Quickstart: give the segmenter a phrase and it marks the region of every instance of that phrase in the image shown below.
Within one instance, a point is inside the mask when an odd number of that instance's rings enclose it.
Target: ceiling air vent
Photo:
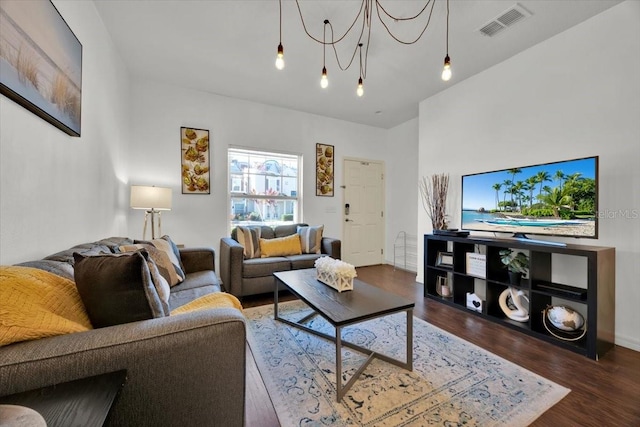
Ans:
[[[531,16],[531,13],[525,9],[517,3],[484,25],[479,30],[484,36],[494,36],[499,33],[518,22],[519,22]]]

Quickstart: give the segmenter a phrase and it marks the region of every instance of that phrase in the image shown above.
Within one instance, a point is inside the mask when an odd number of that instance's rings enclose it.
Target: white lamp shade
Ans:
[[[167,210],[171,210],[172,202],[172,189],[168,188],[149,186],[131,186],[130,206],[134,209],[144,209]]]

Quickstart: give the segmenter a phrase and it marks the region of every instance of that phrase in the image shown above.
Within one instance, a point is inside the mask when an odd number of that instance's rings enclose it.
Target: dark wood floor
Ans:
[[[416,305],[414,315],[453,334],[572,390],[566,397],[536,420],[533,426],[640,426],[640,353],[616,345],[597,362],[582,356],[528,336],[477,316],[424,298],[421,284],[415,282],[415,274],[384,265],[357,269],[359,279],[403,296],[415,299]],[[279,426],[277,418],[254,362],[251,352],[247,350],[247,367],[246,426]],[[243,300],[244,308],[272,303],[272,297],[267,295]],[[279,297],[284,300],[293,299],[290,294]]]

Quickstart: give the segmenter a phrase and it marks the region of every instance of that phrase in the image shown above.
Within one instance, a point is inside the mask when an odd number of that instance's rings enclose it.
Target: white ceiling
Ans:
[[[494,37],[482,36],[477,30],[517,2],[507,0],[450,0],[449,54],[452,62],[453,78],[445,84],[440,77],[445,51],[446,0],[436,0],[430,24],[422,39],[406,47],[392,40],[374,13],[372,19],[372,35],[364,97],[358,98],[355,93],[359,73],[357,59],[349,71],[340,71],[331,50],[327,49],[327,66],[330,84],[327,89],[320,89],[319,82],[322,66],[322,46],[309,39],[303,31],[295,1],[283,0],[283,38],[286,66],[282,71],[276,70],[274,63],[279,37],[279,8],[277,0],[230,1],[208,0],[94,0],[98,11],[131,73],[135,77],[384,128],[390,128],[417,116],[419,102],[447,88],[561,32],[617,4],[621,0],[522,0],[518,3],[533,15]],[[300,0],[308,31],[321,39],[324,19],[330,19],[336,34],[342,34],[358,12],[362,1],[320,1]],[[382,0],[382,4],[392,15],[403,16],[418,13],[425,1]],[[358,30],[337,46],[341,61],[348,62],[356,42]],[[425,20],[403,24],[402,36],[409,38],[420,32]]]

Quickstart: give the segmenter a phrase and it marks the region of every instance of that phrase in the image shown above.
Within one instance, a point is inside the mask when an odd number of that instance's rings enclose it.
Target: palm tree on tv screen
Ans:
[[[528,199],[529,205],[529,209],[532,209],[533,194],[535,187],[538,182],[537,180],[537,176],[531,176],[525,181],[527,189],[529,192]]]
[[[496,193],[495,192],[496,200],[496,210],[498,211],[500,210],[499,201],[499,191],[501,190],[502,186],[503,185],[499,183],[495,183],[494,185],[493,183],[492,189],[494,189]]]
[[[510,193],[513,185],[513,181],[511,180],[505,180],[503,183],[504,188],[503,195],[503,205],[505,208],[506,211],[506,195]],[[512,197],[511,200],[513,200]]]
[[[571,196],[565,193],[564,191],[557,187],[548,192],[538,197],[541,201],[545,205],[549,207],[553,210],[553,214],[556,218],[560,217],[560,209],[563,208],[571,209],[572,200]]]
[[[517,181],[513,186],[512,193],[515,197],[516,206],[516,210],[521,211],[522,203],[522,198],[524,187],[524,183],[521,181]]]
[[[515,175],[523,172],[522,171],[520,168],[511,168],[513,169],[508,169],[508,173],[512,174],[511,186],[512,185],[514,185],[515,179]],[[511,201],[514,202],[513,195],[514,195],[513,191],[511,191]]]
[[[562,191],[563,187],[563,183],[565,178],[565,174],[561,171],[563,170],[559,170],[554,174],[553,179],[554,181],[558,181],[560,190]]]

